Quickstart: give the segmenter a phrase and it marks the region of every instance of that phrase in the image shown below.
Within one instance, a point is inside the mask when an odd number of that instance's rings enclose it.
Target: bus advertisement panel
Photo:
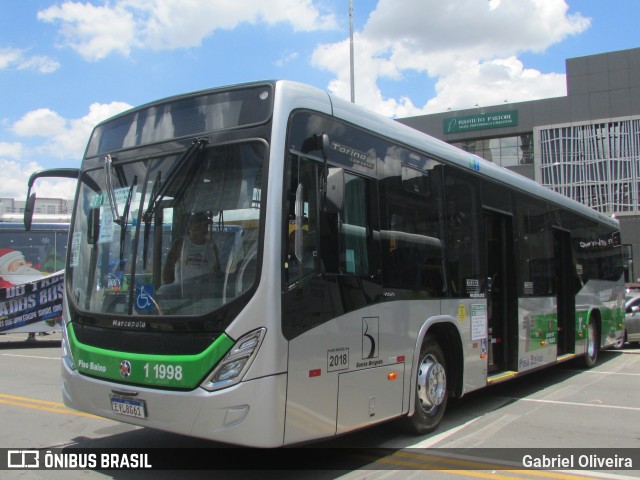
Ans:
[[[41,332],[60,330],[64,277],[64,271],[62,270],[54,274],[46,276],[31,282],[0,289],[0,333]]]
[[[26,232],[21,224],[13,223],[0,223],[0,333],[19,333],[50,332],[60,330],[64,265],[66,256],[68,232],[68,223],[52,224],[33,224],[31,232]]]

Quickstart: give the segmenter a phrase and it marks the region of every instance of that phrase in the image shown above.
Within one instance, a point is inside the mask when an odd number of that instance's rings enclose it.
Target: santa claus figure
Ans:
[[[32,263],[25,260],[24,255],[19,251],[8,248],[2,248],[0,251],[0,288],[4,288],[20,284],[32,282],[42,278],[42,273],[32,267]]]

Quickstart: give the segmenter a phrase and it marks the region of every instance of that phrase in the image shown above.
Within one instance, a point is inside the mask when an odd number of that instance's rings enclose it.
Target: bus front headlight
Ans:
[[[251,365],[258,351],[266,332],[266,328],[260,328],[249,333],[240,338],[218,364],[211,373],[201,385],[205,390],[212,391],[231,386],[239,382]]]

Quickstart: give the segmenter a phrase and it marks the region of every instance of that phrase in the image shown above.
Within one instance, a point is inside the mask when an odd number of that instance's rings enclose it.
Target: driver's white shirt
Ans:
[[[208,239],[201,245],[195,244],[187,236],[183,239],[180,260],[176,264],[175,279],[180,282],[205,274],[213,272],[216,261],[213,244],[212,240]]]

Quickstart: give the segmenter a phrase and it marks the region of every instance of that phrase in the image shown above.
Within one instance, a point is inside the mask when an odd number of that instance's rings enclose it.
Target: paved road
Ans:
[[[313,447],[356,447],[401,449],[391,455],[377,458],[376,467],[388,470],[319,471],[290,474],[292,478],[345,478],[350,479],[427,478],[556,478],[562,480],[569,478],[639,478],[640,472],[621,471],[600,473],[581,469],[577,472],[525,472],[455,470],[423,472],[418,470],[428,461],[426,448],[467,449],[472,453],[484,448],[519,448],[533,452],[541,448],[575,448],[640,449],[640,348],[628,347],[621,351],[602,352],[599,364],[592,370],[579,370],[568,364],[556,367],[474,393],[451,405],[439,430],[432,435],[417,437],[400,433],[395,423],[386,424],[329,441],[317,443]],[[132,452],[149,447],[213,448],[221,445],[210,442],[123,424],[70,410],[63,406],[60,390],[59,334],[38,337],[36,342],[26,343],[26,335],[0,335],[0,416],[3,420],[0,432],[0,448],[125,448]],[[91,471],[38,471],[1,472],[3,478],[45,479],[176,478],[173,472]],[[213,475],[217,478],[250,478],[247,473],[224,471]],[[262,472],[261,477],[280,478],[288,476],[281,472]],[[239,465],[245,464],[253,457],[248,449],[246,460],[240,452]],[[362,457],[362,466],[373,460]]]

